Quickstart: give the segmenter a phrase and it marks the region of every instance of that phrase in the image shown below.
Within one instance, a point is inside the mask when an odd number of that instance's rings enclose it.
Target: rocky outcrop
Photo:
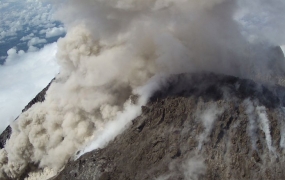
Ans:
[[[103,180],[132,180],[155,179],[160,180],[181,179],[205,179],[209,180],[234,179],[285,179],[285,174],[283,170],[285,163],[284,149],[285,145],[284,137],[285,123],[283,108],[285,101],[284,97],[285,88],[278,86],[265,86],[252,81],[229,76],[209,74],[194,74],[190,75],[178,75],[169,80],[169,84],[162,90],[154,94],[147,106],[142,107],[142,114],[131,122],[130,127],[117,137],[104,148],[87,153],[76,160],[69,162],[61,173],[54,179],[61,180],[77,179],[82,180],[94,179]]]
[[[12,132],[12,130],[10,126],[8,126],[2,133],[0,136],[0,149],[4,148],[4,146],[6,142],[7,139],[9,139]]]

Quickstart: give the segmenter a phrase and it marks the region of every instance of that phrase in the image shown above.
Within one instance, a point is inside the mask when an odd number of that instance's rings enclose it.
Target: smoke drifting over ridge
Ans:
[[[243,1],[225,0],[187,0],[109,0],[105,1],[101,0],[71,0],[64,3],[55,2],[59,7],[57,15],[65,24],[68,31],[66,37],[58,41],[58,52],[57,56],[60,67],[60,73],[48,90],[45,102],[36,104],[26,112],[22,114],[16,122],[12,124],[13,133],[5,148],[0,151],[0,177],[8,177],[15,178],[20,176],[29,164],[37,164],[41,167],[50,167],[57,172],[78,151],[91,142],[99,139],[101,133],[109,122],[117,122],[127,124],[135,116],[140,114],[140,108],[130,108],[140,106],[146,103],[153,90],[158,89],[163,82],[160,77],[172,74],[193,72],[208,71],[233,75],[242,77],[255,78],[257,70],[270,75],[281,72],[266,67],[270,59],[264,55],[268,47],[281,44],[269,35],[261,41],[250,42],[248,38],[252,33],[244,34],[241,25],[234,19],[238,15],[246,18],[246,15],[238,14],[243,7]],[[135,94],[141,96],[135,105],[130,97]],[[117,121],[123,114],[131,114],[123,120]],[[262,5],[263,1],[255,1],[254,5]],[[106,142],[115,136],[106,136]],[[285,68],[282,62],[278,68]],[[256,35],[266,32],[261,30]],[[268,5],[276,6],[276,2]]]

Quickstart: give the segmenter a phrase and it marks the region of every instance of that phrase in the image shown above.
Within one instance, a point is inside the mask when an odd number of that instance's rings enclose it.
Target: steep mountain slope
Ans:
[[[55,179],[61,180],[68,179],[92,179],[107,180],[114,179],[118,180],[151,179],[165,180],[172,179],[285,179],[283,168],[285,164],[284,159],[285,136],[284,101],[284,88],[280,86],[265,86],[251,81],[230,76],[210,74],[189,74],[175,76],[170,79],[167,87],[153,96],[147,106],[141,108],[143,112],[139,117],[132,121],[132,125],[104,148],[86,154],[74,161],[70,161],[65,168]]]

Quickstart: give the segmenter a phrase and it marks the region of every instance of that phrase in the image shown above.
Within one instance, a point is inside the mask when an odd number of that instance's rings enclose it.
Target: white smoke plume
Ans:
[[[191,158],[186,161],[182,166],[184,170],[184,176],[186,180],[197,180],[201,178],[201,175],[204,175],[206,172],[207,168],[205,164],[203,159],[196,156],[196,157]]]
[[[202,148],[203,144],[207,142],[210,134],[211,134],[214,124],[217,119],[224,111],[222,108],[219,108],[215,105],[211,105],[203,112],[198,112],[199,116],[199,120],[201,120],[204,127],[205,128],[203,133],[199,135],[199,139],[198,150],[199,152]]]
[[[280,131],[281,140],[280,141],[280,147],[284,149],[285,147],[285,108],[283,107],[280,108],[280,113],[279,118],[281,122]]]
[[[140,95],[140,97],[136,100],[137,102],[135,105],[131,103],[131,101],[125,103],[125,107],[123,112],[119,112],[117,116],[114,121],[110,121],[105,124],[104,128],[99,129],[96,133],[98,134],[87,147],[76,156],[76,158],[78,158],[82,155],[95,149],[104,147],[108,142],[114,138],[127,127],[127,124],[141,113],[141,106],[146,104],[148,100],[153,93],[153,92],[157,91],[167,83],[167,82],[163,80],[167,79],[166,76],[161,74],[162,75],[157,75],[153,77],[148,81],[146,85],[141,87],[134,90],[134,93]]]
[[[239,6],[238,1],[232,0],[128,0],[72,0],[53,2],[59,6],[57,16],[67,27],[67,36],[58,42],[58,52],[57,56],[60,67],[60,73],[47,91],[46,100],[42,103],[36,104],[22,115],[12,125],[13,134],[4,149],[0,150],[0,178],[17,178],[23,173],[29,164],[35,164],[43,168],[48,167],[57,172],[74,154],[92,141],[100,141],[95,147],[104,145],[122,130],[116,129],[116,133],[109,133],[103,130],[106,128],[112,130],[111,122],[127,125],[129,120],[140,113],[140,108],[132,108],[130,97],[135,94],[139,95],[143,99],[147,99],[151,94],[150,89],[157,88],[157,82],[147,86],[151,78],[155,76],[192,72],[209,71],[242,76],[251,76],[250,64],[254,64],[257,58],[261,62],[256,64],[260,67],[267,67],[267,59],[258,58],[260,53],[251,54],[250,49],[258,49],[261,45],[251,44],[246,37],[242,35],[240,24],[234,19]],[[144,105],[147,101],[138,101],[138,105]],[[142,86],[148,87],[143,90],[139,91]],[[102,132],[106,138],[100,138]]]
[[[171,178],[171,174],[166,174],[168,175],[162,175],[157,178],[154,179],[156,180],[167,180]]]
[[[258,139],[257,138],[257,123],[254,104],[253,103],[250,99],[245,99],[243,103],[246,109],[246,113],[249,121],[248,130],[247,129],[250,138],[251,140],[252,148],[255,149],[256,149],[256,143]]]
[[[276,154],[275,149],[272,145],[272,138],[270,132],[270,123],[266,112],[266,108],[263,106],[257,106],[255,107],[254,103],[249,99],[247,99],[243,102],[246,109],[246,113],[249,121],[248,129],[248,133],[250,137],[252,144],[253,149],[257,150],[256,149],[256,143],[258,139],[258,137],[257,132],[258,128],[264,132],[267,145],[268,149],[271,153]],[[282,140],[282,134],[281,136],[281,142]]]
[[[174,161],[169,164],[169,173],[162,175],[156,178],[153,179],[156,180],[165,180],[178,179],[178,177],[180,177],[179,180],[182,176],[185,180],[196,180],[201,179],[202,176],[206,173],[207,169],[207,167],[204,161],[205,161],[203,158],[198,155],[194,153],[193,156],[194,157],[187,158],[181,162],[182,161]]]
[[[275,150],[273,146],[272,148],[272,138],[270,132],[270,124],[267,116],[266,109],[264,106],[257,106],[256,109],[259,118],[260,124],[260,130],[261,128],[264,133],[265,133],[266,143],[267,141],[267,146],[270,152],[275,153]]]

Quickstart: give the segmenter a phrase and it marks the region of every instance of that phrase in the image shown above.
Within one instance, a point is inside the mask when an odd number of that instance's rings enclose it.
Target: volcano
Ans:
[[[285,126],[284,106],[285,102],[285,88],[280,85],[266,85],[249,80],[225,75],[210,73],[199,73],[197,74],[183,74],[171,76],[168,80],[168,85],[153,94],[146,106],[142,106],[142,114],[131,122],[131,124],[123,133],[119,135],[105,147],[101,149],[97,149],[83,155],[77,159],[71,159],[57,177],[50,178],[59,180],[72,179],[98,179],[102,180],[113,179],[155,179],[159,180],[176,179],[284,179],[285,175],[282,170],[284,166]],[[26,109],[38,102],[43,101],[47,87],[32,101]],[[33,177],[29,173],[38,169],[35,164],[27,168],[21,178]],[[5,141],[11,131],[9,127],[1,134],[1,142]]]
[[[285,26],[284,21],[285,3],[278,1],[267,2],[259,0],[250,1],[238,0],[121,0],[113,1],[91,0],[52,1],[56,8],[55,16],[63,23],[67,31],[66,37],[58,39],[56,59],[60,69],[53,82],[28,104],[21,115],[5,131],[0,138],[0,179],[24,179],[28,180],[57,179],[78,179],[83,180],[94,179],[135,180],[152,179],[159,180],[186,179],[285,179],[283,170],[284,164],[285,132],[284,110],[285,98],[285,59],[281,48],[285,43],[283,32]]]

